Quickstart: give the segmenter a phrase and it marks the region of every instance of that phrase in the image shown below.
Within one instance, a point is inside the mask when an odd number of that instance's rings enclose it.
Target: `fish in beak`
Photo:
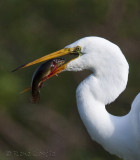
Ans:
[[[81,47],[79,46],[75,46],[77,47],[69,48],[65,48],[60,50],[44,56],[33,61],[23,65],[13,70],[12,72],[14,72],[21,69],[25,68],[38,63],[49,60],[63,56],[68,55],[80,55],[81,51]],[[75,58],[71,60],[59,67],[57,69],[52,75],[51,73],[51,78],[54,74],[55,75],[63,71],[63,69],[64,71],[66,67],[69,62],[75,59]]]
[[[55,71],[56,69],[64,64],[65,60],[62,58],[54,58],[56,59],[52,59],[47,61],[38,67],[36,71],[35,71],[33,75],[30,90],[31,88],[32,96],[32,102],[35,103],[39,101],[40,97],[40,90],[43,84],[43,82],[44,82],[51,77],[51,76]],[[26,92],[26,89],[25,90]]]
[[[81,47],[79,46],[72,48],[65,48],[47,55],[33,61],[19,67],[12,71],[14,72],[16,71],[30,66],[41,62],[46,61],[45,63],[44,63],[40,66],[37,69],[34,73],[32,79],[31,87],[29,87],[23,90],[21,93],[23,93],[31,89],[32,93],[32,102],[36,103],[40,98],[40,89],[42,86],[43,82],[55,75],[57,75],[62,72],[62,71],[66,69],[67,64],[71,61],[75,59],[75,58],[65,63],[65,60],[63,58],[59,58],[66,55],[74,55],[79,56],[81,52]]]

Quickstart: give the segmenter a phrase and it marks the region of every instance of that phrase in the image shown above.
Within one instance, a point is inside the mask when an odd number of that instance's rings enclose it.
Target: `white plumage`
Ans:
[[[84,80],[80,84],[77,89],[76,94],[78,109],[81,117],[92,139],[96,141],[102,145],[107,151],[111,153],[119,156],[126,160],[140,160],[140,94],[138,94],[133,103],[130,111],[127,115],[120,117],[114,116],[107,112],[105,105],[110,103],[114,101],[126,87],[127,82],[128,78],[128,73],[129,67],[127,62],[119,47],[109,41],[102,38],[96,37],[85,37],[65,47],[70,48],[78,46],[82,47],[81,48],[82,56],[74,60],[67,64],[66,71],[80,71],[86,69],[93,71],[93,73]]]

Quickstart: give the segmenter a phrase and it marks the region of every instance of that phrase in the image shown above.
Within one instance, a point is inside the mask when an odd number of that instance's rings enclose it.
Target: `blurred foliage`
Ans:
[[[0,71],[1,75],[0,82],[0,149],[0,159],[5,160],[26,159],[30,160],[35,159],[42,160],[40,159],[83,160],[119,160],[119,158],[108,153],[99,145],[95,142],[92,142],[80,119],[76,106],[75,93],[76,86],[89,74],[88,72],[78,73],[64,73],[47,81],[41,91],[41,101],[37,104],[31,104],[30,99],[30,92],[21,95],[18,93],[30,85],[31,78],[36,66],[25,69],[12,74],[11,70],[22,64],[64,47],[66,45],[82,37],[95,35],[103,37],[119,45],[126,57],[130,65],[130,72],[128,85],[126,90],[119,98],[116,102],[108,106],[109,112],[116,115],[125,115],[130,109],[130,105],[133,99],[140,90],[140,76],[139,72],[140,66],[139,62],[140,22],[139,18],[140,4],[140,0],[105,0],[73,0],[69,1],[63,0],[29,0],[6,0],[0,2],[0,57],[1,61],[0,66]],[[49,155],[47,158],[39,152],[56,152],[54,157]],[[25,155],[17,155],[22,151]],[[6,155],[9,150],[11,155]],[[27,155],[28,151],[32,154]]]

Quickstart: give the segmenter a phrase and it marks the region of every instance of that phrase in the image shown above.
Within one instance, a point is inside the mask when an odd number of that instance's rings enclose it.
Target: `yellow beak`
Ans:
[[[33,61],[21,66],[17,68],[12,71],[13,72],[17,71],[17,70],[25,68],[38,63],[49,60],[55,58],[63,56],[69,54],[73,54],[75,51],[76,47],[72,48],[65,48],[60,50],[44,56]],[[62,68],[61,66],[61,70],[65,70],[64,69],[66,65],[65,63]]]

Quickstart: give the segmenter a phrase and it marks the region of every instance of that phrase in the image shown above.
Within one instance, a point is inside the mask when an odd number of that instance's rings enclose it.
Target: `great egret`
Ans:
[[[93,140],[94,140],[103,146],[105,150],[122,158],[126,160],[140,160],[140,94],[138,94],[132,104],[131,110],[127,115],[120,117],[109,114],[104,106],[114,101],[126,87],[127,82],[128,78],[129,66],[122,52],[118,46],[103,38],[97,37],[85,37],[65,47],[65,48],[51,54],[45,56],[18,68],[15,70],[22,68],[47,60],[58,57],[68,54],[79,54],[79,57],[70,61],[58,69],[56,74],[63,70],[68,71],[80,71],[86,69],[90,69],[93,73],[80,83],[76,91],[77,104],[80,115],[87,130]]]

